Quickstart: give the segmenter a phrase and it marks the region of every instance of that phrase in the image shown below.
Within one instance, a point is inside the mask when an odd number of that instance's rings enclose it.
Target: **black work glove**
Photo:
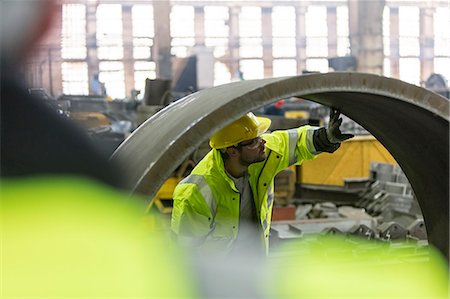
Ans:
[[[342,118],[339,118],[340,112],[333,108],[331,108],[330,115],[330,120],[327,128],[323,127],[319,129],[314,131],[313,140],[314,146],[317,152],[327,152],[332,153],[337,150],[340,146],[340,142],[341,142],[355,136],[351,134],[343,134],[340,130],[340,126],[342,122]]]
[[[343,119],[339,118],[340,114],[340,111],[336,109],[332,108],[331,107],[330,114],[330,119],[328,124],[328,128],[326,130],[327,135],[327,139],[332,143],[339,143],[346,140],[351,138],[355,136],[352,134],[342,134],[341,129],[340,131],[340,126],[342,123]]]

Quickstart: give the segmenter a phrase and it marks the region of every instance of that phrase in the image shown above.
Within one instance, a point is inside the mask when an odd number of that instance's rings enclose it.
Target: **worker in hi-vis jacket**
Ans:
[[[208,251],[227,253],[251,246],[262,248],[261,252],[268,253],[269,233],[274,196],[274,177],[281,171],[291,165],[299,165],[305,160],[312,159],[321,152],[335,152],[339,147],[341,142],[354,136],[341,133],[340,128],[342,121],[339,110],[331,109],[330,119],[328,127],[317,128],[306,125],[295,129],[275,131],[266,134],[271,122],[269,118],[257,117],[252,113],[247,114],[215,133],[210,139],[211,151],[204,157],[187,177],[179,183],[175,189],[171,226],[179,244]]]

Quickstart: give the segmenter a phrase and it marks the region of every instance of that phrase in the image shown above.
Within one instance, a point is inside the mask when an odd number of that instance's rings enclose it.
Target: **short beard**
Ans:
[[[261,156],[256,159],[252,161],[244,160],[242,159],[242,155],[239,159],[240,166],[241,165],[247,167],[251,165],[252,164],[264,161],[266,159],[265,155],[264,157]]]

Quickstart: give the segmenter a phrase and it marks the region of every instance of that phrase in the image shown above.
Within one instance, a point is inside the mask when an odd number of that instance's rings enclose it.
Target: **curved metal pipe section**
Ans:
[[[249,111],[282,98],[297,96],[340,109],[342,113],[356,121],[377,138],[395,158],[408,178],[416,195],[424,216],[430,243],[437,247],[448,259],[449,251],[449,100],[425,89],[397,80],[370,74],[352,73],[327,73],[236,82],[196,92],[170,105],[150,118],[143,124],[117,149],[112,158],[125,166],[125,176],[132,191],[146,194],[152,197],[171,174],[189,155],[196,148],[218,129],[227,125]]]

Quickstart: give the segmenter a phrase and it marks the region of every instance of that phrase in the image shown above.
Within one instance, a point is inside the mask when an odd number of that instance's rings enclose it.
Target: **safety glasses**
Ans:
[[[239,143],[237,147],[241,147],[239,148],[245,147],[251,150],[258,148],[261,142],[262,142],[262,138],[260,137],[258,137],[253,139]]]

